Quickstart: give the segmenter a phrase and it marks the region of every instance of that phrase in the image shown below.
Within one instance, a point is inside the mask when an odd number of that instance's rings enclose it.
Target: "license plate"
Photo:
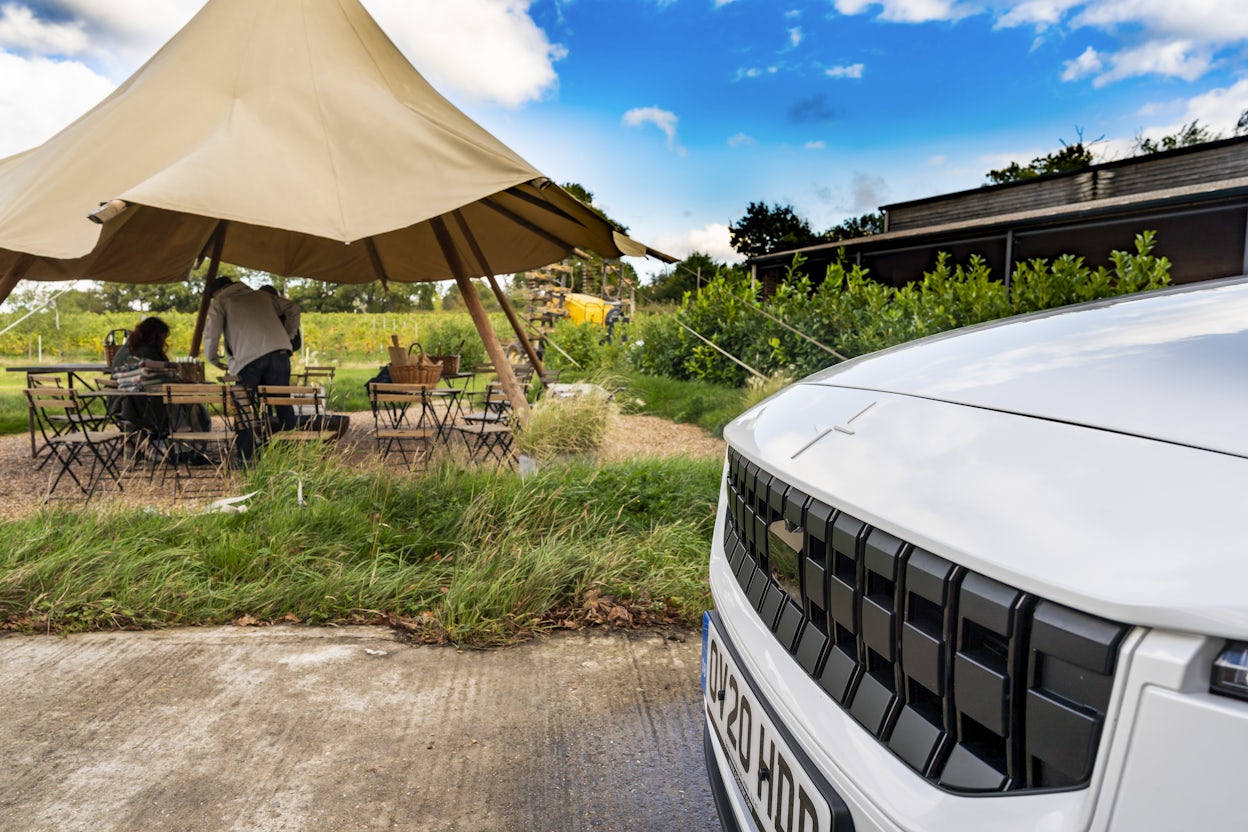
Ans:
[[[762,705],[749,679],[741,672],[708,615],[704,631],[704,702],[709,721],[716,733],[735,780],[751,811],[759,829],[799,832],[831,832],[834,822],[832,808],[813,778],[804,770],[799,760]]]

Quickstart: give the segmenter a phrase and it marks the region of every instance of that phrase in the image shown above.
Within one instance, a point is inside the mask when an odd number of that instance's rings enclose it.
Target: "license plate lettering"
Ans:
[[[757,705],[751,688],[712,630],[707,646],[707,680],[704,695],[707,714],[720,740],[733,775],[760,829],[770,832],[829,832],[832,828],[832,810],[814,782],[796,762],[796,758],[764,710]]]

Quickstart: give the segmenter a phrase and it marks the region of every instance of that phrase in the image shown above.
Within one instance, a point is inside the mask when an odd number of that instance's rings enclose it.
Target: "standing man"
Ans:
[[[293,351],[297,353],[302,349],[301,322],[301,306],[296,302],[279,294],[276,288],[271,285],[264,285],[258,290],[272,296],[277,307],[279,317],[290,339]]]
[[[211,286],[211,301],[205,324],[205,349],[208,362],[234,376],[254,398],[259,385],[290,385],[292,338],[282,321],[277,298],[272,295],[254,290],[242,283],[235,283],[226,277],[218,277]],[[292,407],[278,407],[276,415],[282,429],[292,429],[297,425]],[[222,362],[219,348],[223,336],[228,357],[228,366]],[[252,453],[245,438],[240,437],[244,459]],[[298,315],[291,315],[287,323],[297,331],[299,324]]]

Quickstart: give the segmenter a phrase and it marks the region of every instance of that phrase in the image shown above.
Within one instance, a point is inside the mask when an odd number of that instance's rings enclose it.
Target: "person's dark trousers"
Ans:
[[[290,351],[280,350],[264,355],[240,369],[237,375],[238,383],[248,391],[255,402],[258,387],[262,385],[286,386],[290,384]],[[283,430],[294,429],[297,424],[293,407],[284,406],[274,408],[277,421]],[[239,449],[243,459],[250,459],[254,451],[253,440],[249,437],[239,436]],[[266,418],[268,414],[261,414],[261,419]]]

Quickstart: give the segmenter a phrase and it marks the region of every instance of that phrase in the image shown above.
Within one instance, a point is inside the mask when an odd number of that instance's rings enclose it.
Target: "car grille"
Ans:
[[[836,703],[915,771],[943,789],[963,793],[1016,792],[1081,788],[1089,782],[1110,697],[1119,647],[1129,627],[1045,600],[966,569],[805,494],[730,450],[727,473],[729,510],[724,535],[725,554],[744,593],[780,643]]]

